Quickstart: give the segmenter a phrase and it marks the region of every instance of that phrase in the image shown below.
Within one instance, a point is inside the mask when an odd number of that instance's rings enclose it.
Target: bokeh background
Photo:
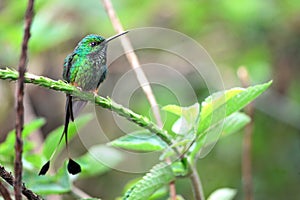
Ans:
[[[143,27],[161,27],[176,30],[192,38],[205,48],[216,64],[222,76],[225,88],[242,85],[236,75],[238,67],[245,66],[249,72],[252,84],[260,83],[273,79],[272,88],[255,102],[253,145],[253,178],[255,199],[300,199],[300,75],[300,0],[276,0],[263,1],[255,0],[219,0],[205,1],[201,0],[155,1],[146,0],[140,1],[128,0],[126,1],[112,1],[125,29],[133,29]],[[79,40],[88,33],[95,33],[108,37],[115,34],[110,21],[99,0],[58,0],[46,1],[36,0],[35,15],[29,49],[28,71],[38,75],[42,75],[55,79],[61,79],[63,61],[67,54],[72,51]],[[198,167],[206,196],[218,188],[225,187],[237,188],[238,192],[236,199],[242,199],[241,159],[243,131],[220,140],[210,154],[198,161]],[[17,67],[23,30],[23,17],[27,1],[0,0],[0,67]],[[50,131],[63,124],[65,99],[64,94],[31,85],[26,85],[26,122],[42,116],[48,122],[39,132],[35,140],[42,140]],[[124,186],[128,181],[141,175],[136,173],[128,173],[116,170],[111,170],[103,175],[74,183],[89,194],[107,199],[112,199],[121,194]],[[3,141],[8,131],[14,128],[15,115],[14,110],[15,83],[0,80],[0,140]],[[125,58],[110,65],[108,79],[100,86],[101,96],[109,96],[119,78],[130,69]],[[124,134],[116,125],[110,112],[98,107],[97,115],[108,137],[112,139]],[[193,87],[200,102],[208,95],[206,85],[195,80],[194,74],[182,65],[181,72]],[[139,113],[149,116],[149,105],[141,90],[137,90],[131,98],[129,107]],[[173,94],[157,86],[154,91],[160,105],[175,103]],[[95,141],[93,134],[97,133],[97,127],[91,124],[84,128],[80,133],[90,139],[90,146],[104,141]],[[188,180],[179,180],[177,190],[187,199],[192,199],[192,194]],[[77,137],[71,144],[72,151],[82,153],[86,147]],[[136,160],[127,162],[127,166],[145,165],[145,161]],[[147,161],[151,164],[158,162],[157,155]],[[155,54],[149,53],[148,62],[155,58]],[[193,104],[187,100],[186,105]],[[183,89],[181,95],[186,95]]]

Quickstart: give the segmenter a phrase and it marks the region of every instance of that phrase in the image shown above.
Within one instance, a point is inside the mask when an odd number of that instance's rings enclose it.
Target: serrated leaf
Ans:
[[[158,137],[157,135],[153,134],[146,130],[140,130],[142,131],[137,131],[133,133],[123,136],[109,143],[109,145],[116,147],[118,147],[130,150],[143,151],[147,152],[152,151],[158,151],[163,150],[167,148],[167,144]]]
[[[98,175],[106,172],[118,164],[122,160],[122,156],[119,152],[112,148],[104,145],[97,145],[90,148],[89,148],[88,152],[82,156],[76,159],[80,164],[82,168],[82,172],[79,174],[79,178],[85,178]],[[109,160],[109,163],[105,163],[108,162]]]
[[[211,194],[207,199],[208,200],[230,200],[234,199],[234,198],[236,195],[237,194],[237,190],[236,189],[228,188],[220,188],[222,189],[218,189]]]
[[[175,176],[172,170],[171,166],[164,162],[163,162],[156,165],[151,169],[149,173],[148,173],[130,189],[127,191],[123,198],[123,200],[140,200],[149,199],[150,196],[156,191],[167,184],[175,179]]]
[[[62,125],[50,133],[49,134],[46,139],[44,143],[43,150],[43,154],[47,160],[48,159],[49,159],[52,153],[58,144],[59,140],[60,137],[63,132],[64,125]],[[91,114],[87,114],[82,116],[81,116],[76,119],[75,122],[76,123],[72,122],[69,124],[68,139],[70,140],[74,137],[77,132],[78,131],[92,119],[92,115]],[[57,152],[60,152],[64,146],[62,144],[57,147]]]
[[[228,116],[237,111],[243,108],[252,101],[265,91],[272,83],[272,81],[267,83],[249,87],[245,89],[246,88],[235,88],[221,92],[218,92],[213,94],[207,98],[205,100],[201,105],[201,111],[200,116],[201,120],[199,126],[198,133],[200,134],[204,132],[211,126]]]

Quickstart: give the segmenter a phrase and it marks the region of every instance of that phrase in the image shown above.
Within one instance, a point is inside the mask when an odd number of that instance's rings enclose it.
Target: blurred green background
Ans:
[[[255,120],[253,140],[253,178],[255,199],[300,199],[300,75],[300,0],[273,1],[245,0],[221,0],[203,1],[199,0],[157,1],[144,0],[140,1],[129,0],[125,1],[112,1],[125,29],[131,29],[150,26],[168,28],[181,32],[194,39],[206,49],[218,67],[226,88],[241,86],[236,74],[238,66],[247,66],[253,84],[261,83],[271,79],[275,81],[270,90],[256,101]],[[106,37],[116,34],[99,0],[56,0],[48,1],[36,0],[35,15],[29,49],[28,71],[35,74],[42,75],[55,79],[61,79],[63,61],[67,54],[72,51],[79,40],[88,33],[97,33]],[[206,197],[217,188],[230,187],[238,189],[237,199],[242,199],[241,159],[243,130],[238,133],[220,140],[210,154],[197,162]],[[19,58],[23,27],[23,17],[27,1],[0,0],[0,66],[16,68]],[[46,117],[47,123],[38,134],[44,137],[52,130],[63,123],[65,98],[64,94],[27,84],[25,105],[26,113],[26,122],[38,117]],[[141,175],[113,170],[103,175],[75,183],[83,190],[94,196],[110,199],[121,194],[124,186],[128,181]],[[0,140],[3,141],[8,131],[14,128],[14,96],[15,83],[0,80]],[[105,96],[110,95],[116,81],[129,69],[128,64],[123,68],[114,63],[109,69],[109,77],[100,88],[100,95]],[[115,138],[123,134],[116,126],[109,111],[98,108],[98,118],[109,138]],[[149,106],[142,92],[138,90],[131,99],[130,108],[141,114],[149,115]],[[187,70],[182,70],[183,75],[190,81],[200,101],[208,95],[204,83],[200,85],[193,81],[193,74]],[[158,87],[154,89],[159,104],[164,105],[176,102],[171,94]],[[179,180],[177,190],[187,199],[192,199],[191,187],[187,180]],[[93,134],[97,133],[97,127],[91,125],[80,132],[90,139],[90,145],[104,142],[93,139]],[[82,153],[85,149],[78,137],[72,144],[72,151]],[[132,165],[145,165],[141,160],[127,162],[128,168]],[[152,164],[159,161],[154,155],[152,160],[147,161]],[[186,95],[184,89],[181,95]]]

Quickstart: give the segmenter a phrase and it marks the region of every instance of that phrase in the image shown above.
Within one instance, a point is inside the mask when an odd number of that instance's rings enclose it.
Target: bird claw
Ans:
[[[94,90],[93,92],[94,96],[98,96],[98,90]]]
[[[77,89],[82,92],[83,91],[81,87],[77,86],[76,87]]]

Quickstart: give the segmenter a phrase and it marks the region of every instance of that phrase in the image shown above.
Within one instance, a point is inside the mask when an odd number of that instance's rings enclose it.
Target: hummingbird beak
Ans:
[[[108,39],[105,40],[105,43],[107,43],[116,38],[125,34],[129,32],[130,31],[125,31],[121,33],[120,33],[108,38]]]

